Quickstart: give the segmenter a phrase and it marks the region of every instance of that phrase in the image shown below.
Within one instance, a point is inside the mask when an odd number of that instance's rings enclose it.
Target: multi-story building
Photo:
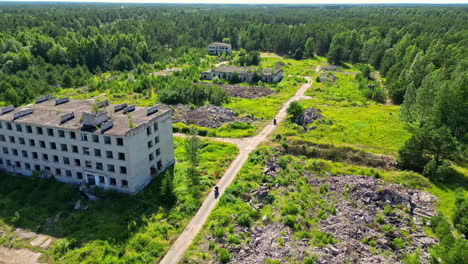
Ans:
[[[231,80],[232,75],[235,73],[238,75],[240,81],[245,82],[252,82],[260,80],[267,83],[278,82],[283,78],[282,74],[283,72],[281,68],[274,69],[270,68],[265,68],[261,69],[254,67],[227,66],[221,66],[214,69],[202,72],[201,78],[207,80],[211,80],[216,77],[222,79]]]
[[[160,111],[155,107],[143,108],[125,104],[117,105],[109,105],[106,101],[97,103],[93,100],[69,100],[65,98],[54,100],[50,95],[37,99],[35,104],[24,106],[16,109],[12,106],[0,108],[0,169],[13,173],[29,176],[35,173],[44,177],[54,176],[58,181],[87,184],[128,193],[135,193],[142,189],[151,181],[153,177],[174,163],[171,111]]]
[[[229,54],[233,53],[232,52],[232,48],[230,44],[215,42],[214,42],[208,45],[208,53],[211,55],[216,55],[224,53]]]

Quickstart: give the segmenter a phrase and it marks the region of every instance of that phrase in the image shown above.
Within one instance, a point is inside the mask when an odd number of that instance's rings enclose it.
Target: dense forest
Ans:
[[[103,86],[92,79],[93,75],[108,71],[133,71],[140,72],[149,67],[162,69],[175,58],[200,53],[210,41],[229,41],[235,49],[242,49],[233,62],[239,65],[258,65],[258,51],[274,52],[299,59],[316,56],[326,56],[331,65],[345,62],[370,64],[385,77],[388,95],[395,104],[403,104],[402,113],[406,122],[421,130],[408,143],[409,153],[401,152],[402,167],[423,172],[427,163],[434,158],[432,169],[426,168],[427,174],[433,174],[456,144],[448,144],[448,149],[438,150],[439,140],[451,142],[464,139],[468,125],[468,95],[467,86],[468,48],[467,8],[463,6],[388,6],[384,7],[346,6],[302,6],[243,7],[156,5],[34,5],[3,4],[0,18],[0,98],[6,103],[21,105],[58,87]],[[179,80],[170,82],[164,79],[152,80],[147,76],[139,78],[130,89],[141,93],[154,88],[162,101],[188,103],[181,94],[179,87],[190,87],[192,92],[198,90],[189,83],[197,78],[197,69],[182,72]],[[188,59],[195,67],[201,64],[200,55]],[[215,92],[217,98],[210,101],[218,103],[226,100],[223,94]],[[212,91],[203,91],[199,101],[211,97]],[[416,161],[412,157],[414,148],[420,149]],[[167,89],[170,85],[178,89]]]
[[[367,87],[371,72],[377,71],[384,83],[365,97],[380,103],[388,102],[401,106],[401,117],[412,134],[398,154],[398,166],[402,169],[418,172],[432,180],[449,179],[454,173],[450,160],[466,163],[468,136],[468,9],[467,5],[453,6],[274,6],[267,7],[261,6],[162,5],[80,4],[25,4],[21,5],[2,3],[0,7],[0,105],[12,104],[17,106],[32,102],[34,98],[61,88],[89,87],[89,91],[117,90],[121,93],[135,92],[150,97],[151,92],[157,93],[159,101],[169,104],[178,103],[200,105],[207,103],[221,105],[229,100],[229,96],[219,88],[197,84],[200,71],[208,68],[216,59],[206,57],[206,45],[214,41],[230,42],[237,53],[229,58],[234,65],[260,65],[260,52],[270,52],[298,60],[316,57],[325,57],[328,63],[345,67],[350,64],[361,66],[362,72],[356,77],[363,88]],[[462,193],[457,199],[457,208],[452,223],[435,217],[433,225],[439,227],[437,236],[442,240],[438,255],[455,256],[458,249],[466,249],[466,240],[454,238],[450,230],[452,224],[461,234],[467,234],[467,200]],[[170,76],[153,76],[148,73],[174,66],[175,61],[184,68]],[[107,73],[113,77],[105,80],[99,77]]]

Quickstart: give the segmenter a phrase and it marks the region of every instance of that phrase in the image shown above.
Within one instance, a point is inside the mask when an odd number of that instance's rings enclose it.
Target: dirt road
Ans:
[[[187,225],[183,232],[179,236],[168,251],[164,257],[160,262],[160,264],[174,264],[179,262],[190,245],[193,241],[195,237],[199,232],[213,209],[216,205],[219,199],[214,199],[213,193],[209,193],[211,194],[206,198],[196,214]],[[220,195],[222,195],[226,189],[232,182],[244,164],[246,162],[251,151],[255,149],[258,145],[266,140],[268,135],[270,135],[276,128],[272,120],[259,134],[253,137],[238,139],[224,139],[212,138],[214,139],[235,144],[239,147],[239,154],[230,165],[218,183]],[[311,86],[312,80],[308,77],[304,77],[307,81],[307,83],[302,85],[297,91],[295,95],[285,102],[280,110],[275,117],[278,123],[284,120],[287,116],[286,110],[291,102],[293,101],[310,98],[304,95],[305,91]]]

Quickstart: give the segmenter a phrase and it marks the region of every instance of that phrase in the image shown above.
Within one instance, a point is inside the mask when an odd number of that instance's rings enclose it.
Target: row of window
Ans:
[[[36,134],[41,135],[47,134],[48,136],[55,137],[56,135],[55,130],[51,128],[47,128],[45,129],[41,127],[36,127]],[[95,143],[100,143],[100,136],[95,134],[91,134],[91,141]],[[109,136],[103,136],[103,141],[105,144],[112,145],[112,138]],[[68,134],[69,134],[68,138],[73,140],[77,140],[77,133],[73,131],[69,131]],[[88,133],[80,133],[80,141],[89,141]],[[65,138],[67,131],[58,129],[57,136],[61,138]],[[30,134],[34,133],[33,132],[33,127],[30,125],[25,125],[25,131]],[[23,132],[23,124],[15,124],[16,132]],[[8,130],[13,130],[13,124],[5,121],[5,128]],[[116,138],[116,145],[123,146],[124,142],[123,138]],[[0,122],[0,129],[4,128],[3,127],[2,122]],[[157,122],[155,125],[157,131]]]
[[[34,160],[38,160],[40,157],[43,161],[59,163],[61,162],[65,165],[71,165],[71,159],[68,157],[62,157],[61,159],[56,155],[42,154],[35,152],[31,152],[31,156],[27,151],[23,150],[21,152],[21,156],[25,158],[29,158],[30,157]],[[73,165],[76,166],[83,167],[91,169],[93,168],[92,161],[85,160],[83,164],[80,159],[73,159]],[[99,162],[95,162],[94,169],[103,171],[104,169],[103,163]],[[113,173],[116,171],[114,165],[108,163],[107,167],[107,171]],[[127,168],[123,166],[119,166],[119,171],[122,175],[127,173]],[[15,156],[19,156],[18,150],[12,148],[12,154]],[[3,147],[3,154],[9,154],[8,148]]]
[[[65,152],[69,152],[86,155],[91,155],[91,149],[88,147],[81,147],[81,152],[79,147],[75,145],[59,144],[52,142],[47,143],[41,139],[37,141],[33,139],[29,139],[27,144],[31,147],[35,147],[38,146],[44,149],[59,150]],[[18,141],[14,136],[9,136],[8,140],[10,143],[14,143],[18,142],[21,145],[26,145],[26,141],[23,137],[18,137]],[[104,153],[106,158],[113,159],[114,155],[112,151],[105,150]],[[93,149],[94,156],[99,157],[103,156],[102,150],[98,149]],[[118,152],[117,156],[118,160],[126,161],[125,154],[126,153]],[[4,135],[0,135],[0,142],[6,142],[6,139]],[[8,149],[9,148],[3,147],[3,153],[9,154]],[[15,149],[12,149],[13,155],[15,155]],[[155,137],[155,141],[159,142],[159,138],[157,136],[157,141]],[[16,153],[18,152],[16,149]]]
[[[73,177],[72,170],[66,170],[58,168],[53,168],[46,166],[41,167],[41,166],[36,164],[32,167],[30,163],[22,163],[18,161],[5,160],[5,164],[7,167],[11,167],[15,169],[23,169],[29,171],[36,171],[40,172],[42,171],[46,173],[54,174],[56,176],[63,176],[83,180],[83,172],[76,172],[75,177]],[[112,186],[116,186],[117,182],[115,178],[109,177],[109,184]],[[121,187],[128,187],[128,180],[121,180]],[[106,184],[104,176],[99,176],[99,184]],[[91,181],[91,184],[97,184],[94,178],[90,178],[87,182]],[[3,165],[4,163],[3,159],[0,159],[0,165]]]

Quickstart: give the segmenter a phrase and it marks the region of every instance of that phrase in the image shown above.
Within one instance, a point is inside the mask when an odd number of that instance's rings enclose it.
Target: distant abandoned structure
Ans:
[[[260,81],[270,83],[278,82],[283,78],[282,74],[283,72],[281,68],[274,69],[268,68],[261,69],[253,67],[227,66],[220,66],[220,67],[206,71],[201,73],[201,78],[205,80],[211,80],[216,77],[220,79],[231,80],[235,73],[241,82],[253,82]]]
[[[218,55],[223,53],[230,54],[232,53],[232,48],[230,44],[215,42],[214,42],[208,45],[208,53],[211,55]]]
[[[79,184],[84,183],[107,189],[130,193],[135,193],[142,189],[152,180],[153,176],[161,172],[174,163],[174,152],[172,130],[172,111],[161,111],[155,107],[144,108],[126,104],[109,105],[107,101],[99,102],[92,100],[70,100],[66,98],[52,100],[51,95],[36,99],[36,104],[24,106],[16,109],[12,106],[0,108],[0,169],[13,173],[29,176],[36,173],[44,177],[54,176],[59,181]]]

